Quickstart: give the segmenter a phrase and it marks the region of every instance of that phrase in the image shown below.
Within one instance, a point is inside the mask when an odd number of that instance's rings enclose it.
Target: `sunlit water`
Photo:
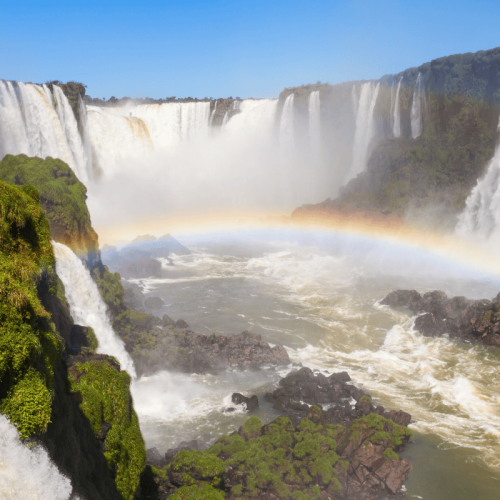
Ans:
[[[135,280],[149,296],[161,296],[166,304],[159,313],[186,320],[195,332],[229,335],[247,329],[261,334],[267,342],[286,346],[292,361],[327,372],[348,371],[355,383],[388,409],[402,409],[412,414],[415,443],[402,454],[413,462],[414,469],[407,483],[409,496],[436,499],[500,498],[500,349],[453,341],[446,338],[425,338],[413,329],[414,317],[378,304],[387,293],[398,288],[413,288],[423,292],[437,288],[450,295],[464,295],[470,298],[493,298],[500,287],[499,279],[439,258],[426,251],[359,237],[282,232],[213,237],[196,246],[196,238],[189,242],[192,255],[174,257],[174,267],[164,263],[162,279]],[[183,440],[197,439],[207,441],[237,428],[248,417],[241,407],[230,413],[223,411],[231,406],[230,393],[258,394],[261,406],[256,414],[266,421],[277,415],[262,398],[291,367],[277,371],[270,369],[255,373],[225,373],[221,376],[162,373],[135,382],[133,392],[147,446],[156,446],[161,452]]]

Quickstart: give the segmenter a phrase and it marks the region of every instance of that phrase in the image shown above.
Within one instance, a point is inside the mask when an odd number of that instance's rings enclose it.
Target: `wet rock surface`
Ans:
[[[481,342],[486,345],[500,347],[500,294],[492,300],[485,299],[479,300],[471,300],[461,297],[448,298],[444,292],[436,290],[422,295],[414,290],[397,290],[389,294],[381,301],[381,305],[387,305],[394,308],[403,307],[408,309],[413,313],[419,315],[415,321],[415,329],[424,335],[432,337],[448,334],[452,338],[459,338]]]
[[[166,315],[161,319],[148,314],[138,313],[129,318],[132,328],[122,335],[127,351],[132,355],[138,375],[149,374],[162,369],[192,373],[207,373],[216,374],[227,369],[256,370],[264,366],[280,366],[290,364],[290,360],[286,351],[281,345],[272,347],[257,334],[246,331],[239,334],[225,336],[213,334],[209,336],[198,334],[190,330],[188,323],[181,319],[175,321]],[[120,333],[119,328],[114,329]]]
[[[249,397],[245,397],[245,396],[239,393],[233,393],[231,398],[233,403],[236,405],[246,404],[246,411],[251,411],[259,407],[259,401],[257,396],[253,395]]]
[[[412,467],[410,462],[396,455],[409,441],[412,435],[408,427],[411,416],[403,411],[387,411],[381,406],[375,407],[368,395],[351,384],[351,379],[345,371],[327,376],[304,367],[282,378],[277,389],[265,397],[284,415],[265,425],[256,417],[252,417],[233,434],[221,437],[207,450],[200,452],[203,447],[197,441],[183,442],[162,457],[156,450],[148,450],[148,463],[163,471],[152,475],[159,495],[151,498],[161,499],[190,484],[204,484],[217,490],[226,499],[271,499],[312,498],[338,500],[369,500],[404,497],[402,487]],[[250,399],[235,392],[232,396],[233,403],[238,404]]]
[[[323,418],[332,423],[346,425],[351,423],[356,419],[374,413],[391,420],[400,425],[407,426],[412,417],[406,412],[385,411],[383,406],[376,407],[372,404],[370,395],[350,384],[351,378],[345,371],[327,376],[319,372],[313,372],[310,368],[304,367],[299,370],[290,373],[280,380],[278,389],[265,395],[265,400],[273,404],[273,407],[294,421],[298,421],[309,413],[310,407],[314,405],[323,410]]]

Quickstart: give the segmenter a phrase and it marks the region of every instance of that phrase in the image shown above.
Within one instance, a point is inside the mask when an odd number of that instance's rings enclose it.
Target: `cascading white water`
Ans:
[[[57,242],[52,242],[56,259],[56,272],[64,285],[66,294],[70,307],[71,314],[76,324],[92,327],[99,342],[98,352],[113,356],[119,361],[122,369],[127,371],[134,379],[136,375],[133,361],[126,351],[122,341],[114,332],[107,316],[106,306],[101,297],[98,289],[89,272],[79,258],[66,246]]]
[[[0,159],[7,154],[24,154],[45,158],[49,156],[59,158],[68,163],[79,178],[84,182],[88,181],[86,159],[75,118],[66,97],[58,86],[54,86],[54,96],[46,85],[27,84],[0,80]]]
[[[0,499],[5,500],[69,500],[72,490],[71,481],[60,473],[56,466],[52,463],[46,451],[40,446],[29,448],[21,443],[17,430],[4,415],[0,414]]]
[[[86,106],[83,100],[79,94],[78,96],[78,103],[80,119],[82,138],[83,147],[87,168],[87,172],[88,180],[91,181],[94,179],[94,173],[92,157],[92,149],[88,125],[88,119]]]
[[[79,178],[84,184],[88,184],[87,158],[85,152],[81,136],[78,130],[78,126],[72,109],[66,97],[60,87],[56,85],[53,88],[54,99],[56,104],[56,110],[69,148],[73,158],[72,167]]]
[[[110,110],[92,106],[87,106],[89,135],[98,168],[105,172],[115,171],[123,159],[138,156],[146,150],[153,150],[153,144],[147,127],[142,119],[130,116],[122,116],[114,113]]]
[[[222,122],[222,127],[224,127],[225,128],[229,120],[229,114],[226,110],[226,114],[225,112]]]
[[[317,152],[319,150],[320,140],[321,127],[320,118],[320,91],[315,91],[310,94],[309,99],[308,105],[309,115],[309,135],[313,151]]]
[[[423,86],[422,75],[419,73],[416,81],[413,95],[413,99],[411,113],[411,122],[412,138],[416,138],[420,136],[422,132],[422,121],[421,102],[424,97],[424,90]]]
[[[294,95],[292,92],[286,99],[284,105],[280,121],[279,138],[280,144],[286,147],[292,147],[294,143]]]
[[[394,110],[393,115],[393,133],[394,137],[401,137],[401,125],[400,106],[399,97],[402,79],[401,77],[397,86],[395,98]]]
[[[466,201],[466,206],[459,218],[456,228],[456,233],[465,237],[473,235],[479,235],[486,238],[490,237],[499,230],[500,226],[500,146],[497,145],[494,156],[488,166],[485,175],[479,179]],[[500,129],[500,121],[497,129]]]
[[[352,161],[351,168],[349,174],[349,179],[354,178],[365,169],[368,158],[369,147],[374,135],[375,130],[373,120],[374,110],[379,91],[380,85],[369,82],[361,85],[361,92],[357,106],[356,123]]]
[[[122,161],[129,158],[139,157],[146,151],[162,151],[171,150],[184,141],[203,138],[208,135],[208,129],[210,121],[210,102],[204,102],[191,103],[173,103],[142,105],[131,107],[101,108],[88,105],[88,113],[90,140],[94,149],[96,161],[101,169],[106,173],[118,169]]]
[[[217,101],[215,101],[214,105],[214,109],[211,114],[210,116],[210,120],[209,125],[211,126],[213,122],[217,108]]]

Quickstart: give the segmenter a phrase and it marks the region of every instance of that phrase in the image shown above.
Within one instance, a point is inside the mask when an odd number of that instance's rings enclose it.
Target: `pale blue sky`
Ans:
[[[95,97],[149,96],[157,98],[175,95],[179,97],[276,97],[283,88],[319,80],[334,83],[348,80],[377,78],[445,55],[489,49],[500,45],[500,1],[494,1],[421,1],[378,0],[325,1],[321,0],[253,1],[125,1],[41,2],[0,0],[0,78],[25,81],[42,82],[53,79],[82,81],[88,85],[87,93]]]

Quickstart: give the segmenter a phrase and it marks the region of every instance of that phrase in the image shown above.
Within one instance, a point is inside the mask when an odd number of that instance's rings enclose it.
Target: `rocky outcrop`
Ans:
[[[321,374],[315,374],[308,368],[303,368],[290,374],[280,381],[280,388],[271,395],[276,400],[283,398],[289,400],[288,404],[280,405],[279,410],[292,418],[280,417],[265,425],[256,417],[250,418],[236,433],[220,437],[208,450],[200,451],[197,441],[183,443],[162,457],[155,449],[150,452],[150,463],[161,470],[152,475],[157,492],[187,494],[189,488],[207,488],[215,498],[234,500],[238,498],[272,499],[309,498],[340,500],[373,500],[381,498],[401,498],[404,494],[402,487],[412,467],[410,462],[399,458],[398,453],[411,439],[413,433],[406,427],[412,416],[402,411],[385,412],[382,406],[374,407],[369,397],[349,383],[349,375],[344,372],[325,377]],[[303,399],[313,402],[318,400],[335,406],[326,411],[321,409],[320,404],[306,405]],[[300,404],[300,408],[292,407],[293,399]],[[354,395],[358,400],[355,405],[350,405]],[[239,402],[241,395],[234,395]]]
[[[348,382],[352,381],[346,372],[336,373],[326,376],[319,371],[313,372],[310,368],[304,367],[292,372],[280,380],[279,387],[274,392],[265,394],[265,399],[272,404],[274,408],[295,421],[307,415],[312,404],[324,410],[323,415],[329,422],[348,425],[358,418],[374,413],[392,420],[399,425],[408,426],[412,416],[404,412],[386,411],[383,406],[374,407],[368,394]]]
[[[415,321],[415,329],[427,336],[439,336],[447,333],[451,338],[459,338],[481,342],[486,345],[500,347],[500,294],[492,301],[487,299],[479,300],[469,300],[464,297],[458,297],[448,298],[444,292],[435,290],[422,295],[414,290],[398,290],[391,293],[381,301],[381,304],[393,307],[403,307],[418,315]]]
[[[254,395],[247,397],[239,393],[233,393],[231,397],[232,403],[236,405],[240,405],[244,404],[247,411],[251,411],[259,407],[258,396]]]
[[[290,360],[286,351],[281,345],[272,347],[257,334],[246,331],[236,335],[225,336],[213,334],[209,336],[198,334],[190,330],[187,323],[183,320],[174,321],[165,314],[161,320],[153,315],[128,310],[115,320],[113,325],[117,333],[123,338],[126,348],[133,358],[138,374],[149,374],[161,369],[165,369],[190,373],[218,373],[229,368],[243,370],[247,369],[256,370],[266,365],[279,366],[290,364]]]

